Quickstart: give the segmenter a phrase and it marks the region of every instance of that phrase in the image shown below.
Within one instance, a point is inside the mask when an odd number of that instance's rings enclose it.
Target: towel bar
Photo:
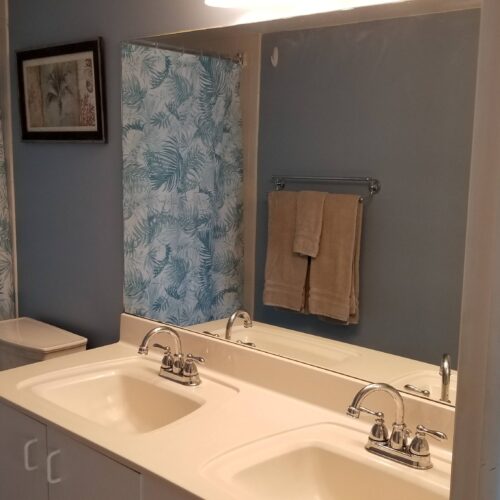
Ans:
[[[323,177],[301,176],[291,176],[273,175],[271,179],[275,190],[279,191],[284,189],[287,182],[318,183],[349,184],[362,184],[367,186],[370,198],[381,190],[381,184],[379,180],[371,177]]]

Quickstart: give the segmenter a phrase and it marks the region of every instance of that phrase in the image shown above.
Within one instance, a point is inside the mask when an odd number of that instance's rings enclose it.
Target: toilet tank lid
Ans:
[[[87,344],[87,339],[80,336],[46,323],[26,317],[0,321],[0,344],[7,344],[22,349],[45,353],[49,353],[81,346]]]

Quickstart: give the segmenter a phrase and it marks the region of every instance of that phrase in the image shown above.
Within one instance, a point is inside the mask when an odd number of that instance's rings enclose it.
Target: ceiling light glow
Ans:
[[[391,3],[398,3],[408,0],[306,0],[214,0],[204,0],[207,6],[222,8],[255,9],[298,9],[302,8],[312,12],[315,8],[319,11],[330,10],[330,11],[339,10],[346,10],[364,6],[377,5]]]
[[[284,0],[271,0],[267,1],[263,0],[205,0],[205,4],[208,6],[222,8],[236,8],[245,9],[262,8],[285,7],[290,6],[291,3],[297,3]]]

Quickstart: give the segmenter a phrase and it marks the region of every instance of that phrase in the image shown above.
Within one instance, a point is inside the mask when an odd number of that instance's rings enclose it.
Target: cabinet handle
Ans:
[[[52,485],[57,484],[61,482],[61,478],[54,478],[53,475],[52,465],[53,463],[53,458],[57,456],[61,453],[61,450],[55,450],[48,454],[47,459],[47,482]]]
[[[26,442],[24,446],[24,455],[23,453],[24,461],[24,467],[27,472],[30,472],[38,469],[38,465],[35,465],[31,466],[30,463],[29,459],[30,451],[31,446],[36,445],[34,444],[38,443],[38,438],[34,438]]]

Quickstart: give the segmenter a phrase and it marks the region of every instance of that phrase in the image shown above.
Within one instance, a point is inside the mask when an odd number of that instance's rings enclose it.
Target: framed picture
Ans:
[[[22,139],[29,141],[73,141],[106,142],[106,132],[105,101],[103,80],[102,39],[18,52],[17,56],[22,134]]]

